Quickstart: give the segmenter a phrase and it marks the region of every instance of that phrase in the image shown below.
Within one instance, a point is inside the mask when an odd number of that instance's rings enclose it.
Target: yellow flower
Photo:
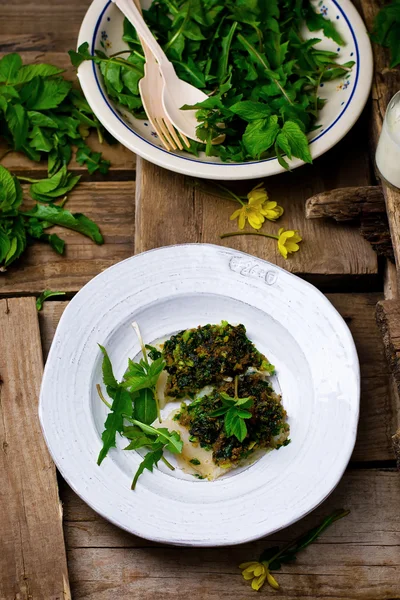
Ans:
[[[243,229],[247,220],[252,228],[259,230],[266,219],[274,221],[280,217],[284,212],[283,208],[276,203],[268,201],[268,195],[262,184],[259,184],[247,194],[248,203],[246,204],[242,203],[242,207],[237,210],[231,215],[230,219],[233,220],[238,218],[238,225],[240,229]],[[241,203],[242,201],[238,198]]]
[[[288,254],[296,252],[299,250],[299,245],[297,244],[303,240],[296,230],[284,230],[284,228],[280,228],[278,234],[278,247],[279,251],[284,258],[287,259]]]
[[[271,574],[268,568],[268,563],[262,563],[255,561],[250,562],[246,562],[239,565],[239,568],[242,569],[242,574],[243,578],[247,581],[251,581],[251,587],[256,591],[260,590],[264,584],[265,580],[275,589],[279,589],[279,584]]]

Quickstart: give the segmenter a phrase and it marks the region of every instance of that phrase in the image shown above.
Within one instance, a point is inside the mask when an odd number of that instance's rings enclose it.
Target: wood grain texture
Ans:
[[[39,242],[30,247],[16,265],[10,267],[6,273],[0,274],[0,294],[7,295],[22,293],[38,294],[46,288],[63,291],[75,292],[97,274],[114,263],[132,255],[134,251],[134,181],[125,182],[103,182],[81,183],[71,192],[66,208],[72,212],[82,212],[98,224],[106,242],[100,247],[83,235],[63,228],[55,227],[51,229],[66,241],[65,255],[61,256],[56,253],[46,244]]]
[[[391,98],[400,88],[400,68],[389,69],[390,59],[390,54],[388,49],[384,48],[377,44],[373,44],[374,62],[375,67],[372,94],[373,105],[372,107],[371,130],[372,134],[371,139],[371,155],[374,156],[387,106]],[[385,198],[395,257],[398,270],[400,267],[400,192],[391,187],[382,179],[382,187]],[[361,0],[362,14],[365,20],[368,30],[372,30],[374,20],[381,7],[385,5],[384,0]]]
[[[391,442],[391,438],[397,426],[397,412],[392,406],[389,390],[389,372],[384,353],[381,337],[375,321],[375,303],[383,297],[378,294],[331,294],[327,296],[346,321],[354,337],[360,361],[362,378],[361,410],[359,427],[356,445],[351,460],[359,462],[382,460],[389,460],[393,458]],[[49,301],[44,304],[44,308],[39,314],[43,351],[47,357],[56,326],[68,302],[60,301]]]
[[[121,144],[117,143],[112,145],[105,143],[100,143],[96,134],[92,133],[87,140],[88,145],[96,152],[102,152],[104,158],[111,161],[110,170],[106,177],[98,174],[89,175],[86,167],[78,164],[74,157],[69,164],[69,169],[84,178],[92,181],[96,179],[103,180],[118,179],[134,179],[134,172],[136,164],[136,156]],[[18,152],[11,152],[4,156],[8,148],[4,140],[0,139],[0,163],[15,174],[40,178],[47,176],[47,161],[33,162],[23,154]],[[24,64],[45,62],[65,69],[64,77],[75,82],[76,87],[80,87],[76,75],[76,70],[71,64],[67,52],[56,52],[29,51],[20,53]],[[0,51],[0,58],[5,53]]]
[[[377,254],[384,256],[394,262],[394,256],[386,209],[385,200],[381,186],[361,186],[340,188],[316,194],[307,200],[305,210],[307,219],[324,218],[332,218],[339,222],[350,221],[356,219],[359,224],[361,235],[370,243]]]
[[[356,185],[369,185],[368,158],[357,140],[357,134],[364,136],[358,125],[355,131],[335,148],[315,162],[314,166],[305,166],[292,172],[269,178],[265,182],[269,197],[284,206],[285,213],[278,223],[265,223],[262,231],[276,233],[280,226],[298,229],[303,237],[301,250],[286,261],[281,257],[273,240],[248,236],[220,240],[220,233],[237,230],[237,225],[228,219],[238,205],[234,201],[218,198],[204,191],[189,178],[166,172],[154,165],[138,159],[136,208],[137,206],[136,252],[170,244],[189,242],[205,242],[226,245],[266,259],[293,272],[304,275],[369,275],[377,273],[377,258],[369,244],[360,236],[357,227],[342,225],[327,221],[311,221],[306,219],[304,213],[304,200],[317,193],[337,186]],[[256,182],[247,182],[243,184],[232,184],[232,190],[249,191]],[[346,161],[349,156],[349,145],[352,149],[351,169]],[[332,170],[332,164],[336,164],[338,168]]]
[[[0,599],[5,600],[69,600],[70,596],[62,524],[62,512],[59,500],[55,469],[47,450],[41,431],[37,412],[38,398],[43,366],[37,314],[34,298],[0,300],[0,435],[1,447],[0,470],[1,487],[0,500],[1,543],[0,564]]]
[[[89,508],[64,484],[61,490],[65,513],[64,525],[74,599],[97,600],[126,600],[139,596],[145,600],[156,598],[162,589],[163,598],[192,598],[211,600],[238,598],[247,600],[255,597],[254,593],[243,580],[237,567],[242,561],[256,559],[264,548],[290,540],[313,526],[334,509],[343,506],[351,510],[350,515],[327,530],[318,542],[300,554],[295,565],[285,565],[277,576],[282,588],[278,596],[284,600],[326,597],[347,600],[359,598],[377,600],[397,598],[399,590],[395,573],[400,565],[400,550],[396,533],[400,525],[397,501],[400,490],[400,479],[395,472],[374,470],[360,471],[350,470],[345,475],[335,491],[318,509],[298,523],[268,538],[249,544],[221,549],[184,549],[158,545],[125,533],[106,522]],[[265,586],[260,594],[266,597],[276,596],[276,592]]]
[[[371,214],[379,214],[385,212],[385,204],[381,186],[361,186],[359,187],[353,187],[339,188],[319,193],[307,199],[305,209],[306,218],[310,219],[319,218],[332,218],[339,222],[352,220],[363,216],[364,213]]]

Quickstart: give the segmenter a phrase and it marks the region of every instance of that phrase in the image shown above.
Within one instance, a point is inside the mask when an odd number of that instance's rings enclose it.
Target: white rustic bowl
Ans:
[[[363,22],[350,0],[313,0],[316,9],[335,22],[341,35],[347,44],[340,49],[332,40],[325,39],[318,45],[321,49],[340,51],[341,62],[356,61],[352,72],[343,79],[321,84],[320,96],[328,100],[320,115],[318,123],[322,127],[310,135],[312,158],[316,158],[331,148],[344,137],[358,119],[368,98],[372,80],[373,62],[370,41]],[[176,172],[203,178],[229,180],[249,179],[269,176],[283,171],[276,158],[242,163],[222,163],[220,159],[207,157],[204,153],[197,158],[185,152],[168,152],[163,148],[149,122],[135,119],[126,108],[116,105],[107,95],[98,66],[86,61],[79,67],[78,74],[83,91],[92,109],[107,130],[127,148],[153,163]],[[129,48],[122,40],[123,15],[110,0],[94,0],[83,21],[79,34],[78,45],[88,41],[92,53],[97,49],[112,53]],[[305,37],[324,38],[322,32],[311,32],[304,30]],[[290,161],[291,168],[295,168],[305,163],[298,159]],[[142,6],[149,7],[151,0],[142,0]]]
[[[40,419],[47,444],[58,469],[69,484],[92,508],[121,528],[148,539],[180,545],[205,546],[237,544],[267,535],[298,520],[322,502],[338,483],[350,458],[356,437],[359,407],[359,367],[354,343],[346,324],[326,298],[315,288],[301,279],[269,263],[231,249],[202,244],[167,247],[134,256],[108,269],[89,282],[69,303],[58,326],[46,365],[40,397]],[[130,491],[130,484],[141,458],[136,452],[124,452],[122,439],[100,466],[96,464],[107,410],[98,397],[95,385],[101,382],[101,355],[97,343],[104,344],[108,350],[118,377],[122,377],[129,356],[136,357],[140,347],[129,323],[138,321],[146,342],[150,343],[185,328],[219,321],[245,324],[249,336],[276,367],[275,388],[281,392],[291,428],[290,445],[265,455],[252,465],[235,470],[213,482],[197,480],[179,470],[172,472],[162,465],[152,473],[147,471],[140,477],[135,491]]]

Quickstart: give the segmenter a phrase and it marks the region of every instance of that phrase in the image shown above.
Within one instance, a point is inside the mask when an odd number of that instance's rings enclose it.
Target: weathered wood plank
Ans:
[[[228,219],[238,205],[233,201],[217,198],[195,186],[190,178],[166,172],[154,165],[141,161],[137,174],[137,211],[136,252],[164,245],[187,242],[205,242],[221,244],[239,249],[271,261],[293,272],[304,275],[369,275],[377,273],[377,259],[371,247],[359,234],[357,228],[325,221],[311,221],[306,219],[304,213],[305,200],[316,193],[339,186],[369,184],[368,164],[358,136],[365,137],[358,125],[355,131],[335,148],[315,162],[314,166],[305,166],[292,172],[268,178],[265,182],[269,197],[284,206],[285,213],[278,223],[264,223],[263,231],[276,233],[280,226],[299,230],[304,239],[299,252],[286,261],[281,257],[273,240],[248,236],[220,240],[220,234],[236,230],[236,225]],[[256,182],[247,182],[240,188],[249,191]],[[338,169],[332,169],[332,164],[336,165]],[[238,190],[238,183],[232,188]]]
[[[373,103],[371,125],[372,132],[371,147],[371,155],[374,156],[387,106],[391,97],[400,89],[400,69],[389,69],[390,59],[389,50],[384,48],[377,44],[373,44],[374,60],[375,67],[372,94]],[[383,180],[381,181],[386,203],[388,216],[397,268],[400,269],[400,191],[395,190],[389,186]],[[380,8],[385,4],[384,0],[361,0],[362,13],[368,29],[372,30],[374,20]]]
[[[23,2],[19,0],[15,2],[3,2],[1,9],[2,24],[0,34],[0,48],[1,52],[26,51],[66,51],[76,47],[77,36],[84,16],[90,2],[86,0],[82,2],[67,2],[60,0],[49,2],[45,0],[37,2]]]
[[[1,444],[0,473],[1,484],[0,505],[1,538],[0,569],[0,597],[5,600],[28,600],[32,599],[65,600],[70,599],[67,568],[62,526],[62,512],[59,500],[55,469],[47,450],[40,428],[37,411],[38,398],[43,366],[37,314],[34,298],[0,300],[0,440]]]
[[[393,401],[398,418],[397,423],[397,427],[393,432],[393,447],[399,469],[400,469],[400,367],[400,305],[398,298],[390,300],[386,300],[378,302],[376,311],[377,321],[382,333],[384,347],[386,355],[393,377],[394,389],[392,395]]]
[[[104,158],[111,161],[110,173],[103,177],[97,174],[90,176],[85,166],[81,166],[73,159],[69,165],[69,169],[91,180],[95,179],[126,178],[134,179],[134,173],[136,162],[136,155],[120,144],[111,145],[99,142],[96,134],[91,134],[87,141],[88,145],[95,151],[102,152]],[[47,161],[35,162],[30,160],[23,153],[11,152],[4,157],[8,147],[4,140],[0,140],[0,163],[15,174],[36,177],[46,176],[47,170]],[[45,62],[58,66],[65,69],[64,77],[77,83],[76,69],[72,67],[68,54],[64,52],[51,52],[33,51],[20,53],[25,64]],[[5,53],[0,52],[0,57]]]
[[[283,599],[328,597],[348,600],[358,598],[374,600],[398,598],[398,585],[396,571],[400,565],[400,551],[396,532],[400,525],[397,508],[400,480],[395,472],[374,470],[349,471],[345,475],[337,488],[323,505],[300,522],[264,540],[236,547],[221,549],[183,549],[158,545],[125,533],[106,522],[88,507],[64,484],[61,493],[64,502],[65,518],[64,524],[74,599],[111,600],[118,596],[122,600],[139,596],[144,600],[156,597],[162,587],[163,598],[200,598],[210,600],[238,598],[249,599],[254,597],[254,593],[244,582],[237,567],[240,562],[255,559],[265,547],[290,540],[314,525],[324,516],[334,509],[343,506],[351,510],[350,515],[325,532],[318,542],[299,555],[296,565],[284,566],[278,578],[282,588],[278,596]],[[275,592],[264,587],[261,594],[271,597]]]
[[[392,459],[391,438],[397,427],[397,412],[392,406],[389,390],[389,373],[384,354],[382,340],[375,321],[375,306],[377,301],[381,299],[381,294],[331,294],[327,296],[349,325],[356,343],[361,366],[362,380],[361,409],[360,421],[357,441],[352,460],[361,462]],[[44,355],[47,355],[59,319],[67,303],[62,301],[46,302],[42,311],[39,315]]]
[[[86,237],[70,230],[56,227],[52,230],[66,240],[66,252],[61,257],[45,244],[37,243],[30,247],[16,265],[10,267],[6,273],[0,274],[0,294],[31,293],[36,294],[46,288],[72,292],[79,290],[84,284],[101,271],[115,263],[132,255],[134,251],[134,181],[125,182],[103,182],[81,183],[71,192],[66,208],[72,212],[82,212],[95,221],[99,226],[103,234],[105,243],[99,246]]]

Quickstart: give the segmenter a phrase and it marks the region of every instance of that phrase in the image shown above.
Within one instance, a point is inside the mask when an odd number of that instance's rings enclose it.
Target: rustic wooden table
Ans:
[[[359,432],[351,462],[340,484],[326,502],[302,521],[268,539],[238,547],[211,549],[184,549],[154,544],[119,531],[86,506],[59,476],[57,489],[56,473],[43,442],[37,418],[37,403],[43,365],[58,321],[68,301],[48,301],[38,317],[34,298],[45,288],[67,291],[69,299],[92,277],[115,262],[142,251],[159,246],[185,242],[221,242],[219,234],[230,229],[228,218],[234,207],[194,187],[193,181],[142,161],[122,147],[103,148],[113,165],[108,177],[91,177],[75,163],[72,170],[82,174],[82,183],[70,194],[69,209],[86,213],[100,225],[106,243],[100,247],[72,231],[62,232],[68,244],[65,258],[38,244],[30,249],[21,263],[0,277],[0,437],[2,442],[0,508],[1,539],[0,566],[0,599],[5,600],[68,600],[70,586],[73,599],[117,600],[190,597],[207,600],[255,597],[236,565],[256,557],[264,546],[293,538],[335,508],[348,507],[352,514],[332,527],[292,565],[284,567],[279,577],[281,592],[264,587],[260,594],[284,599],[309,598],[392,600],[400,598],[399,498],[400,476],[396,471],[390,438],[398,426],[399,410],[397,396],[391,392],[391,379],[375,317],[376,301],[395,296],[395,285],[384,284],[383,269],[369,243],[360,236],[358,227],[326,220],[305,220],[304,201],[315,193],[345,186],[369,185],[375,181],[368,151],[370,106],[349,135],[326,155],[297,171],[267,179],[269,197],[286,207],[282,225],[300,229],[304,239],[301,251],[285,262],[276,252],[275,245],[254,237],[229,239],[226,244],[271,261],[315,283],[329,298],[347,322],[355,338],[361,364],[362,392]],[[50,62],[65,67],[72,78],[73,74],[66,51],[75,46],[78,30],[90,0],[39,0],[35,2],[3,0],[1,4],[0,51],[19,51],[26,61]],[[45,176],[45,164],[33,164],[18,154],[8,154],[1,163],[18,174]],[[376,75],[375,99],[385,105],[381,86],[386,76],[381,70]],[[364,1],[362,8],[369,23],[379,2]],[[379,113],[375,120],[375,133],[380,129]]]

